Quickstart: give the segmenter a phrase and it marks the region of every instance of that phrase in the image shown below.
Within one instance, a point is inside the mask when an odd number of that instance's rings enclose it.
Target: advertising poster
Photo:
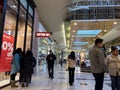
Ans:
[[[4,72],[12,70],[11,69],[11,64],[12,58],[13,54],[12,56],[13,51],[14,41],[14,37],[5,33],[3,34],[2,47],[0,61],[0,72]]]

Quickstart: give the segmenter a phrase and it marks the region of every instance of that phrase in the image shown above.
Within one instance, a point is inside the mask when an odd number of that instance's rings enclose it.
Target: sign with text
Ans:
[[[0,72],[4,72],[12,70],[11,69],[11,64],[12,58],[13,54],[12,56],[13,52],[14,41],[14,37],[5,33],[3,34],[2,47],[0,59]]]
[[[46,38],[50,37],[50,33],[48,32],[36,32],[36,36],[35,34],[36,37]]]

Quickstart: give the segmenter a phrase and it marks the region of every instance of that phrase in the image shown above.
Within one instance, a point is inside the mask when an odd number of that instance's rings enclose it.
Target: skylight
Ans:
[[[77,45],[85,45],[89,43],[87,42],[75,42],[72,44]]]
[[[98,35],[101,31],[102,30],[78,30],[77,33],[77,35],[75,36],[80,37],[94,37]]]

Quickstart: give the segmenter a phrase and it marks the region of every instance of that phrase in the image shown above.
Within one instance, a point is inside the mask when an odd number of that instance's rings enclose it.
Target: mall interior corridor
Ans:
[[[45,68],[38,73],[39,74],[33,75],[33,79],[32,82],[29,87],[27,87],[21,88],[23,87],[15,88],[11,88],[10,86],[2,89],[0,90],[94,90],[94,79],[91,73],[88,73],[80,72],[80,70],[77,66],[75,72],[75,81],[73,86],[69,86],[68,81],[68,71],[65,71],[65,70],[63,67],[62,70],[60,66],[56,66],[55,69],[55,78],[52,80],[48,78],[48,76],[46,68]],[[102,90],[111,90],[110,85],[110,79],[108,75],[106,73],[104,83],[104,89]]]
[[[0,0],[0,90],[103,90],[112,90],[116,90],[120,90],[120,0]],[[22,85],[27,82],[30,86],[22,88],[20,84],[16,81],[22,82]],[[53,78],[53,67],[55,64],[55,68],[54,79],[50,79],[50,77]],[[49,70],[49,77],[48,75],[46,64],[48,64]],[[69,69],[67,72],[65,69],[66,65]],[[31,83],[31,74],[33,74],[32,83]],[[61,68],[60,64],[64,64],[62,68]],[[104,87],[103,84],[103,77],[104,79]],[[75,69],[75,75],[73,74]],[[18,86],[18,88],[13,88]],[[96,89],[94,88],[96,84]],[[75,77],[75,81],[73,80]],[[21,78],[18,77],[21,76]]]

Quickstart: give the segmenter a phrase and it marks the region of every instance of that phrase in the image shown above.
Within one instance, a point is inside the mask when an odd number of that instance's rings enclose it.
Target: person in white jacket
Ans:
[[[108,64],[108,73],[110,74],[112,85],[112,90],[120,90],[120,57],[118,48],[114,46],[112,46],[111,49],[111,55],[108,55],[106,61],[107,66]]]

